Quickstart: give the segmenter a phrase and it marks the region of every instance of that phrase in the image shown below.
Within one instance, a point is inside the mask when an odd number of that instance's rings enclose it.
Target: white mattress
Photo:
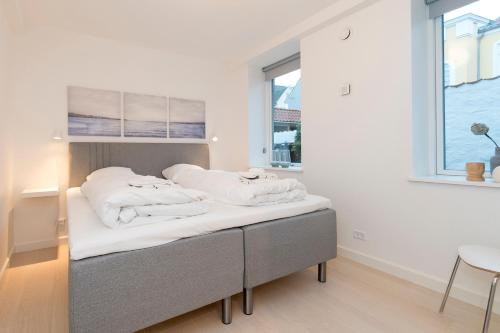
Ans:
[[[331,208],[330,200],[320,196],[308,195],[305,200],[292,203],[266,206],[252,207],[233,206],[211,201],[209,213],[197,216],[165,222],[122,229],[111,229],[103,224],[93,210],[85,197],[78,188],[72,188],[67,191],[70,256],[74,260],[117,252],[133,250],[157,246],[183,238],[209,233],[219,230],[237,227],[282,218],[300,215],[324,209]]]

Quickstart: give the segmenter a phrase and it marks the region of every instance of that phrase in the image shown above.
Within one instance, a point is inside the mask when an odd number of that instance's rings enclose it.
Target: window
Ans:
[[[498,63],[500,55],[499,41],[500,37],[500,2],[496,0],[481,0],[449,12],[436,19],[437,55],[437,112],[438,128],[437,170],[439,174],[463,174],[466,162],[485,162],[489,170],[489,161],[495,152],[495,144],[485,136],[475,136],[470,130],[472,123],[486,123],[490,129],[489,136],[500,139],[500,78],[498,78]]]
[[[301,79],[300,60],[299,55],[295,55],[274,65],[269,66],[263,69],[266,74],[266,78],[269,83],[269,94],[268,117],[270,133],[269,148],[269,163],[274,167],[286,168],[293,167],[300,167],[302,162],[301,153]]]
[[[272,156],[271,163],[281,167],[289,165],[296,166],[301,164],[301,73],[300,69],[277,77],[272,80],[271,88],[272,102]]]

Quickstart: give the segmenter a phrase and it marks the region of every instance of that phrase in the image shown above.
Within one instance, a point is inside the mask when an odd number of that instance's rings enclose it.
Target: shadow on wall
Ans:
[[[15,209],[11,208],[8,213],[8,253],[12,253],[14,249],[14,210]]]
[[[44,262],[56,260],[58,259],[58,255],[59,247],[51,247],[51,248],[19,253],[14,254],[11,259],[9,267],[13,268],[23,266]]]

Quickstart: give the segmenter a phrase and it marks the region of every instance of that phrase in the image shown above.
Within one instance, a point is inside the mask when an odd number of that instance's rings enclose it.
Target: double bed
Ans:
[[[163,169],[174,164],[187,163],[209,168],[208,146],[204,144],[142,143],[70,143],[70,188],[68,192],[68,209],[70,260],[69,266],[70,324],[71,332],[133,332],[217,301],[222,301],[221,320],[226,324],[231,323],[231,296],[244,291],[244,312],[249,315],[253,312],[252,288],[275,279],[318,264],[318,280],[326,281],[326,261],[336,256],[336,227],[335,212],[329,208],[329,200],[311,195],[301,202],[257,207],[232,206],[213,201],[209,202],[209,212],[200,216],[125,229],[110,229],[101,223],[78,187],[92,171],[109,166],[131,167],[138,174],[160,176]]]

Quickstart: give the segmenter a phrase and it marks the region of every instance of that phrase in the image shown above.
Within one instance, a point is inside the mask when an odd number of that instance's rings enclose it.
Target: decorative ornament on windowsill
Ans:
[[[495,144],[496,148],[495,149],[495,154],[490,160],[490,169],[493,176],[496,182],[500,182],[500,147],[492,137],[488,134],[490,129],[486,124],[478,123],[474,123],[471,127],[472,133],[476,135],[484,135]]]
[[[478,182],[484,182],[485,180],[484,176],[485,170],[485,163],[479,162],[468,162],[470,163],[466,163],[467,179],[467,181]]]

